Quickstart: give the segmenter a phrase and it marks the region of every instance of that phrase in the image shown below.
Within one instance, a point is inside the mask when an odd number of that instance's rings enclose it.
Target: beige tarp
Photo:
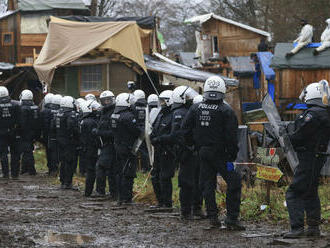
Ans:
[[[106,22],[90,23],[69,21],[54,17],[50,17],[49,30],[46,40],[38,58],[34,63],[34,67],[40,80],[50,85],[56,68],[72,62],[96,49],[98,50],[109,50],[122,56],[136,63],[146,72],[140,35],[142,35],[142,31],[135,22]]]

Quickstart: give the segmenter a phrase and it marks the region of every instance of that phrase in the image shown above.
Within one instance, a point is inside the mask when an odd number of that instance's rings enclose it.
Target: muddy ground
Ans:
[[[207,220],[203,220],[183,222],[179,219],[177,212],[170,214],[154,214],[143,212],[149,206],[141,205],[118,208],[115,203],[108,200],[96,199],[86,199],[81,191],[68,191],[60,190],[58,186],[53,184],[54,180],[40,174],[34,177],[28,176],[21,177],[18,181],[0,179],[0,247],[136,247],[265,247],[316,247],[320,248],[330,247],[330,235],[325,232],[323,238],[314,240],[308,239],[288,241],[281,239],[278,235],[288,227],[265,224],[245,223],[248,231],[240,232],[234,232],[218,229],[209,229]],[[258,235],[263,237],[252,237]]]

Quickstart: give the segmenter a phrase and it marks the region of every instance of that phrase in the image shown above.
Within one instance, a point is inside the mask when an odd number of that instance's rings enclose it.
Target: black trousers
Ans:
[[[143,143],[141,145],[139,149],[139,153],[141,164],[141,169],[144,171],[149,171],[150,169],[150,165],[148,152],[145,141],[143,141]]]
[[[58,146],[60,157],[60,180],[62,185],[70,185],[72,184],[72,180],[75,168],[75,155],[76,147],[74,144],[62,142],[58,142]]]
[[[35,163],[33,152],[34,148],[34,144],[33,141],[29,140],[21,140],[19,149],[21,153],[21,169],[22,173],[26,173],[27,172],[32,175],[36,174]]]
[[[89,158],[88,157],[84,151],[79,151],[79,173],[81,174],[85,174],[87,171],[87,167],[89,162]]]
[[[117,151],[117,160],[118,158],[117,165],[117,173],[116,171],[117,177],[118,199],[121,202],[128,202],[132,200],[133,196],[133,189],[134,179],[136,176],[136,157],[131,154],[130,153],[128,149],[126,153],[121,153],[122,149],[118,150]]]
[[[97,164],[96,171],[96,191],[101,194],[105,194],[106,185],[106,181],[108,181],[109,191],[110,195],[112,198],[116,198],[118,194],[118,192],[116,180],[116,171],[119,169],[115,167],[117,166],[116,165],[113,161],[111,165],[105,165],[98,162]]]
[[[201,164],[200,173],[200,182],[201,188],[206,205],[207,215],[211,218],[217,216],[218,212],[215,195],[215,193],[217,182],[216,178],[218,172],[223,178],[227,184],[226,201],[227,217],[235,221],[238,218],[240,210],[241,188],[241,178],[238,172],[234,171],[228,171],[223,156],[216,148],[210,147],[201,147],[199,151],[200,160]]]
[[[48,152],[47,156],[48,162],[48,167],[50,172],[57,172],[59,163],[59,151],[58,144],[56,140],[57,139],[51,138],[49,136],[48,141]]]
[[[172,194],[173,190],[172,181],[175,171],[175,167],[174,156],[170,153],[166,151],[156,148],[155,155],[155,160],[154,167],[151,173],[151,178],[153,187],[157,200],[159,204],[168,207],[172,207]]]
[[[94,157],[90,157],[86,159],[86,172],[85,191],[85,195],[88,196],[92,194],[95,182],[96,176],[96,166],[97,158],[96,156]]]
[[[200,168],[199,158],[197,152],[188,151],[184,151],[182,155],[180,164],[178,180],[180,190],[179,199],[180,197],[181,213],[184,215],[190,215],[192,211],[196,211],[201,210],[203,197],[199,185],[199,178]]]
[[[318,193],[318,188],[319,182],[320,172],[326,160],[326,156],[318,156],[313,152],[299,152],[298,154],[299,164],[294,173],[293,180],[286,193],[286,201],[290,219],[291,229],[299,229],[304,227],[304,216],[306,212],[306,221],[308,226],[317,226],[320,224],[321,216],[321,208],[320,201]]]
[[[7,148],[10,148],[10,154],[11,160],[10,158],[11,176],[13,177],[17,177],[19,176],[20,164],[20,139],[16,139],[10,138],[7,136],[0,136],[0,160],[2,167],[2,172],[4,176],[9,176],[9,162],[8,157],[9,149]]]
[[[20,139],[15,139],[10,145],[10,154],[11,162],[10,160],[11,170],[11,176],[15,178],[19,176],[20,168],[20,149],[19,145],[20,143]]]

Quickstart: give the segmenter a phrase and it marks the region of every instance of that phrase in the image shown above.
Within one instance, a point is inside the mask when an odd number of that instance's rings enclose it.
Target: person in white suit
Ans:
[[[308,23],[306,20],[301,20],[301,23],[302,29],[297,39],[293,41],[295,42],[293,43],[298,43],[297,46],[288,53],[287,52],[286,57],[290,57],[297,53],[300,50],[307,45],[312,42],[313,34],[313,26],[309,24]]]
[[[314,50],[313,54],[316,55],[330,47],[330,18],[326,20],[327,26],[325,30],[323,32],[321,36],[321,45],[319,47]]]

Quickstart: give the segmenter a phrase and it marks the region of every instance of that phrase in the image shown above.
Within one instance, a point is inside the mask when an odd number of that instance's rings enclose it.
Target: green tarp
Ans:
[[[61,9],[69,9],[84,10],[88,10],[88,8],[87,8],[82,0],[19,0],[18,2],[18,6],[21,11],[40,11],[44,10]]]
[[[330,68],[330,49],[325,50],[318,55],[314,57],[313,52],[314,48],[305,48],[301,49],[298,53],[289,58],[286,58],[285,55],[293,49],[293,43],[277,43],[275,47],[275,51],[271,63],[270,67],[277,69],[288,69],[286,68],[295,69],[326,69]]]

